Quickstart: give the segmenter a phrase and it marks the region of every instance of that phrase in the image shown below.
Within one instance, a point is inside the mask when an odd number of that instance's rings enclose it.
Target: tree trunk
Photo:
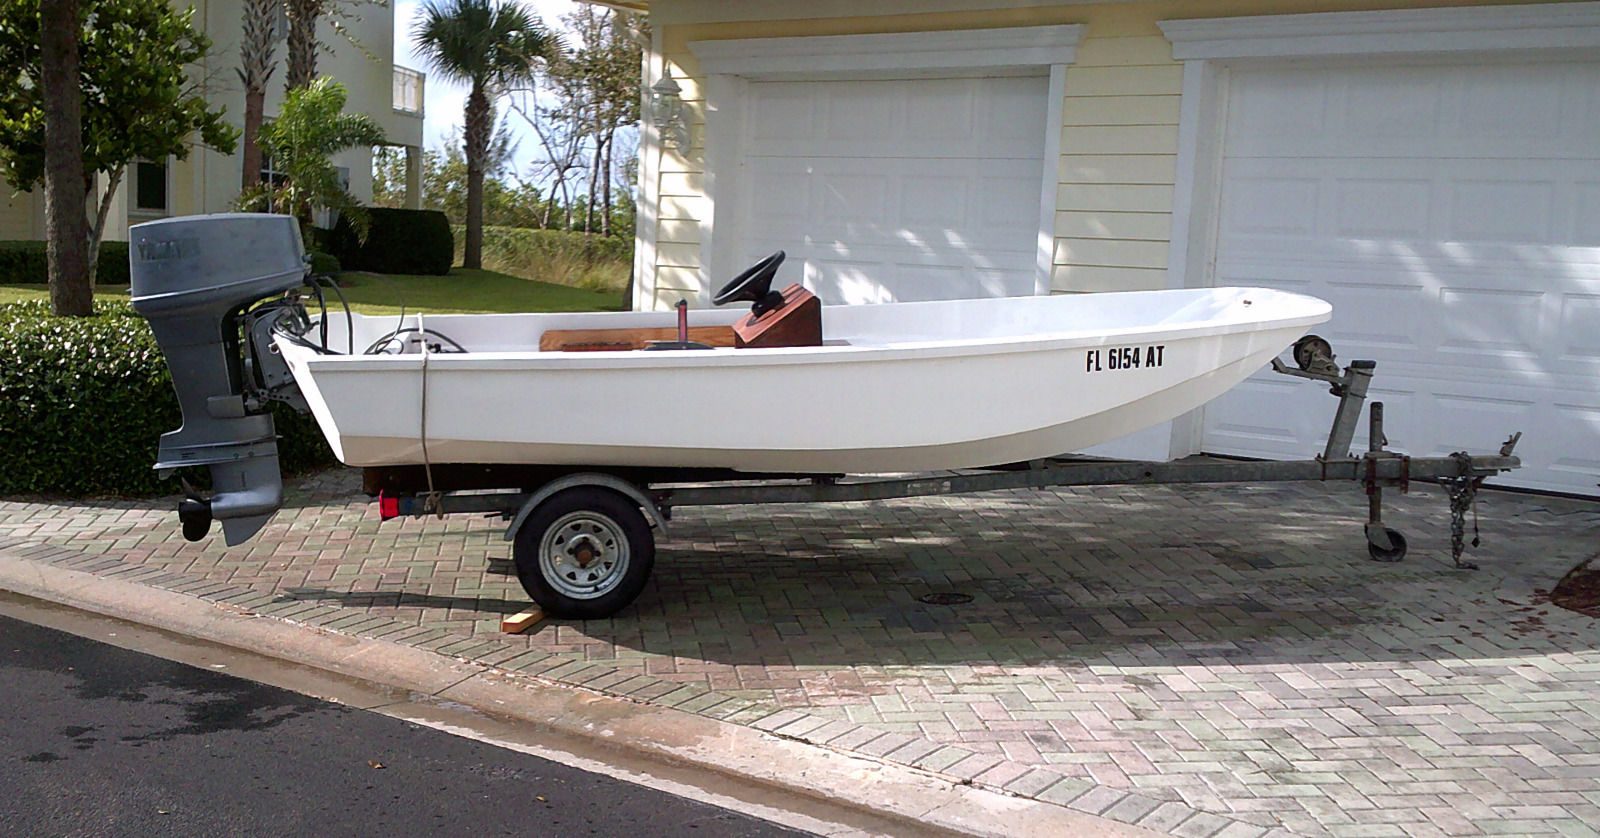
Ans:
[[[612,154],[614,142],[614,128],[609,128],[604,135],[605,149],[602,184],[602,201],[601,234],[608,237],[611,233],[611,222],[613,210],[612,193]]]
[[[263,122],[265,90],[273,70],[275,45],[274,16],[281,0],[248,0],[244,3],[240,51],[241,64],[238,74],[244,88],[244,102],[241,156],[242,167],[241,188],[248,189],[259,183],[262,155],[258,142],[258,134]]]
[[[127,167],[118,167],[110,173],[106,189],[99,201],[94,223],[91,228],[88,240],[88,281],[92,290],[96,281],[99,253],[105,225],[111,204],[123,178]],[[86,196],[93,190],[87,190]]]
[[[465,224],[465,241],[463,251],[463,268],[478,269],[482,266],[483,220],[483,185],[485,162],[493,128],[493,108],[482,82],[474,82],[466,104],[464,119],[465,124],[464,141],[467,166],[467,200]]]
[[[600,166],[603,149],[603,135],[596,133],[595,138],[596,144],[593,157],[590,164],[590,168],[587,199],[585,210],[585,230],[586,236],[592,235],[594,230],[594,220],[597,182],[600,176]]]
[[[258,87],[246,87],[244,102],[243,125],[241,155],[242,163],[241,188],[248,189],[260,183],[263,156],[258,141],[258,135],[263,123],[265,91]]]
[[[569,232],[574,230],[574,209],[573,205],[574,199],[571,194],[571,189],[564,184],[563,189],[564,210],[565,214],[564,223],[564,229]]]
[[[285,0],[286,16],[289,22],[287,45],[288,62],[286,80],[286,90],[308,87],[316,75],[316,37],[315,30],[318,19],[324,12],[324,0]]]
[[[45,161],[48,279],[52,312],[59,316],[86,316],[92,314],[92,292],[88,275],[87,226],[82,149],[78,43],[81,20],[78,0],[41,0],[41,82],[45,119]]]

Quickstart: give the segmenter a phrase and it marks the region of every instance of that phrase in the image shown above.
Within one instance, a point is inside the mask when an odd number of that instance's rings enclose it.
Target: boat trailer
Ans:
[[[1310,334],[1293,345],[1294,367],[1274,358],[1272,368],[1279,373],[1326,384],[1339,401],[1324,452],[1310,459],[1287,461],[1224,460],[1132,461],[1068,456],[982,468],[914,475],[754,474],[704,469],[486,465],[407,466],[364,469],[366,490],[379,499],[381,518],[469,513],[496,515],[511,522],[506,532],[519,580],[530,596],[551,616],[585,619],[608,617],[629,604],[644,587],[654,559],[654,530],[665,532],[676,508],[754,504],[863,502],[899,498],[1074,486],[1335,481],[1359,487],[1369,499],[1364,535],[1371,560],[1399,562],[1408,551],[1405,536],[1382,522],[1384,490],[1408,491],[1412,481],[1436,482],[1446,489],[1450,507],[1452,560],[1457,568],[1476,569],[1464,559],[1466,516],[1484,479],[1521,466],[1513,451],[1522,434],[1514,432],[1494,455],[1453,454],[1445,457],[1413,457],[1387,449],[1381,401],[1368,409],[1368,449],[1358,455],[1350,450],[1377,363],[1359,359],[1340,369],[1326,340]]]
[[[1376,364],[1357,360],[1340,370],[1326,340],[1307,335],[1293,347],[1294,367],[1274,359],[1275,371],[1328,385],[1340,401],[1324,451],[1312,460],[1152,462],[1058,458],[920,475],[756,474],[711,469],[431,464],[414,465],[366,470],[366,489],[379,499],[381,518],[483,512],[506,518],[516,571],[525,590],[551,616],[583,619],[608,617],[628,605],[642,591],[654,563],[655,530],[664,531],[677,508],[742,504],[858,502],[895,498],[1065,486],[1315,481],[1341,481],[1361,488],[1370,500],[1365,542],[1373,560],[1398,561],[1406,554],[1406,538],[1381,520],[1383,492],[1422,480],[1442,483],[1449,495],[1453,560],[1463,568],[1465,517],[1484,479],[1519,466],[1514,433],[1496,454],[1416,458],[1386,449],[1381,403],[1370,405],[1368,450],[1357,456],[1350,451]],[[131,302],[148,321],[171,371],[185,424],[162,437],[155,468],[164,475],[195,466],[209,469],[212,495],[206,497],[187,485],[177,510],[187,539],[198,540],[219,520],[228,545],[242,544],[266,523],[282,501],[275,428],[267,408],[276,401],[305,412],[309,406],[275,344],[277,337],[310,345],[311,330],[326,327],[329,310],[312,320],[298,294],[310,275],[296,221],[288,216],[242,214],[165,219],[135,226],[130,252]],[[322,287],[312,278],[307,288],[321,301]]]

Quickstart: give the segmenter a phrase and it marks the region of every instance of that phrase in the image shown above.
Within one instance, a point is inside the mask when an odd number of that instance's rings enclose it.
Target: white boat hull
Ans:
[[[822,473],[926,471],[1023,461],[1086,448],[1174,418],[1224,393],[1332,313],[1322,300],[1264,289],[1225,288],[824,308],[825,347],[573,353],[535,351],[544,330],[671,325],[673,313],[408,316],[406,323],[450,336],[470,352],[390,355],[322,355],[280,339],[278,344],[338,458],[354,466],[406,465],[427,462],[730,468],[743,471]],[[358,350],[396,327],[396,318],[356,317],[353,346]],[[728,324],[745,315],[742,311],[696,311],[694,325]],[[342,317],[332,317],[329,346],[346,348]]]

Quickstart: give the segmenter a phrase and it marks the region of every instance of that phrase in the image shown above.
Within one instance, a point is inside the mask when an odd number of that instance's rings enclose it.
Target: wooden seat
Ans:
[[[676,340],[678,336],[677,327],[644,327],[635,328],[547,330],[540,336],[539,351],[565,351],[569,352],[641,350],[651,341]],[[699,326],[689,328],[689,340],[715,347],[728,347],[736,345],[734,329],[726,326]]]

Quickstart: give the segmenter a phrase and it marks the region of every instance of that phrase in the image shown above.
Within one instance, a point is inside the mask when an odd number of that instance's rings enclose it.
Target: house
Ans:
[[[1522,430],[1525,467],[1503,483],[1594,496],[1600,476],[1600,2],[1479,5],[1448,0],[1181,0],[1081,3],[1059,0],[621,0],[607,4],[648,14],[653,24],[643,83],[652,92],[641,142],[635,308],[667,308],[683,297],[698,305],[742,267],[779,248],[791,257],[778,282],[801,281],[830,303],[1259,284],[1326,297],[1337,312],[1325,331],[1342,360],[1370,358],[1380,362],[1372,397],[1386,402],[1390,443],[1419,456],[1495,449],[1511,430]],[[1263,373],[1198,413],[1104,448],[1124,456],[1165,457],[1199,452],[1296,459],[1321,450],[1334,404],[1307,384]]]
[[[420,166],[423,131],[423,73],[394,65],[394,13],[391,5],[363,4],[351,8],[352,17],[341,20],[351,37],[347,40],[324,22],[317,31],[329,48],[318,55],[317,74],[334,76],[348,88],[347,112],[365,113],[379,123],[391,143],[406,148],[408,167],[407,207],[420,207]],[[107,240],[126,240],[129,225],[168,216],[228,211],[241,186],[241,157],[197,147],[186,160],[140,161],[130,166],[112,202],[103,237]],[[195,0],[195,24],[213,41],[211,53],[192,73],[202,82],[208,102],[226,107],[225,120],[242,128],[245,95],[237,74],[243,0]],[[10,189],[0,190],[0,240],[41,239],[45,236],[44,190],[39,188],[30,193],[11,194]],[[335,164],[348,176],[348,189],[363,201],[371,200],[371,149],[348,150],[334,157]],[[282,103],[285,72],[287,21],[280,16],[277,29],[276,68],[269,82],[264,112],[269,121]],[[269,160],[263,174],[271,175]]]

